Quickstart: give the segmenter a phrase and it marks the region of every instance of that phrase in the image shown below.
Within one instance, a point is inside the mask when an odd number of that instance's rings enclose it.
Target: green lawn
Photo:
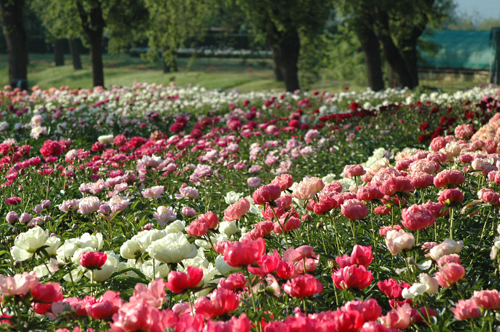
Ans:
[[[284,83],[273,81],[272,61],[263,59],[251,59],[244,61],[240,59],[211,59],[201,58],[193,60],[186,58],[180,58],[178,62],[179,72],[163,74],[160,64],[153,64],[138,58],[125,55],[104,55],[105,81],[106,86],[114,85],[129,86],[136,82],[144,82],[162,84],[168,84],[172,81],[181,86],[192,84],[199,85],[209,89],[221,88],[227,90],[238,89],[244,92],[270,90],[285,91]],[[30,61],[28,78],[30,86],[38,85],[43,89],[68,85],[72,88],[92,88],[92,82],[89,55],[82,55],[83,69],[78,71],[73,70],[70,55],[65,56],[65,66],[55,67],[52,54],[30,54]],[[325,90],[335,93],[342,90],[346,84],[356,90],[366,88],[347,81],[322,80],[306,88],[310,90]],[[452,91],[461,88],[471,87],[483,82],[455,82],[454,86],[446,82],[435,82],[429,82],[429,87]],[[0,54],[0,86],[8,84],[7,54]]]

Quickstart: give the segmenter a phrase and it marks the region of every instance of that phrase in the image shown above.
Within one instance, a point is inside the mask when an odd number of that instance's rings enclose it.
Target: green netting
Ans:
[[[492,56],[491,60],[490,79],[490,83],[500,84],[500,28],[493,28],[491,31],[491,39],[490,37],[491,42]]]
[[[490,31],[445,30],[435,30],[423,36],[426,40],[431,41],[438,45],[439,49],[438,53],[434,55],[430,55],[421,51],[419,67],[447,69],[489,70],[492,57],[492,45],[490,42]]]

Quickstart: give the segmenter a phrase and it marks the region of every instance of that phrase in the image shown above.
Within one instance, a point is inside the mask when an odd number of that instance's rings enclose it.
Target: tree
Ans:
[[[177,70],[175,50],[180,47],[183,47],[188,39],[193,38],[202,38],[205,30],[203,23],[204,18],[210,16],[211,5],[210,0],[145,0],[147,8],[149,12],[149,25],[146,34],[150,48],[147,56],[152,60],[157,60],[160,54],[162,59],[164,73]]]
[[[53,43],[54,45],[54,52],[55,66],[64,66],[64,47],[67,42],[67,40],[63,38],[58,38],[60,39],[55,39]]]
[[[346,20],[356,33],[362,45],[366,61],[368,79],[370,86],[374,91],[383,88],[381,49],[389,66],[390,71],[394,73],[399,85],[411,88],[418,86],[418,52],[417,47],[420,37],[428,26],[442,22],[453,8],[452,0],[401,0],[396,2],[389,0],[338,0],[337,4]]]
[[[9,80],[10,84],[13,88],[18,87],[26,90],[28,86],[27,76],[28,56],[27,41],[27,37],[23,22],[23,18],[24,0],[0,0],[0,12],[2,20],[3,29],[7,44],[8,52]]]
[[[30,0],[30,7],[41,21],[47,36],[53,42],[55,41],[54,49],[57,67],[58,63],[57,56],[61,57],[58,48],[64,39],[68,40],[70,50],[72,58],[73,67],[76,71],[82,69],[79,45],[79,39],[82,34],[81,26],[78,19],[76,7],[71,6],[71,3],[62,1],[40,0]]]
[[[293,91],[299,89],[298,70],[298,63],[301,47],[301,36],[309,36],[322,29],[330,14],[332,1],[328,0],[323,1],[315,0],[234,0],[237,5],[247,14],[248,21],[259,35],[265,40],[272,50],[275,74],[277,80],[283,79],[284,80],[287,91]]]
[[[82,34],[90,50],[90,58],[92,66],[93,86],[104,86],[103,55],[104,51],[103,38],[105,33],[109,40],[108,48],[113,52],[121,52],[136,41],[137,32],[145,29],[148,16],[147,8],[142,0],[33,0],[35,8],[46,16],[42,19],[46,28],[50,30],[54,35],[61,37],[64,32],[67,38],[73,38]]]
[[[81,44],[80,38],[68,38],[69,46],[74,70],[81,70],[82,66],[80,54],[80,42]]]
[[[417,47],[419,40],[423,33],[429,25],[435,26],[444,20],[454,8],[454,6],[451,0],[406,0],[395,3],[391,2],[386,4],[385,14],[378,18],[380,21],[384,20],[385,15],[389,16],[389,31],[395,45],[399,52],[404,63],[400,63],[401,59],[397,58],[397,63],[392,63],[387,60],[398,76],[401,85],[413,88],[419,85],[418,74],[418,52]],[[379,33],[383,33],[384,29],[379,30]]]

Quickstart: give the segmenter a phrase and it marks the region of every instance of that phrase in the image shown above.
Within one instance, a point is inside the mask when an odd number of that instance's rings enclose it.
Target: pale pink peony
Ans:
[[[393,255],[397,255],[401,250],[408,250],[412,248],[415,243],[415,239],[413,235],[402,230],[396,231],[398,230],[391,230],[386,233],[385,241],[387,246],[389,250]]]
[[[247,179],[247,182],[250,187],[254,188],[259,187],[262,181],[260,177],[251,177]]]
[[[148,188],[142,191],[141,194],[146,198],[161,198],[164,190],[164,187],[162,186],[153,186],[155,187]]]
[[[307,200],[311,199],[319,192],[323,189],[325,185],[321,179],[316,177],[305,177],[297,186],[294,190],[293,195],[296,198],[302,200]]]
[[[236,220],[240,218],[247,213],[250,209],[250,203],[246,198],[242,198],[237,202],[229,206],[224,212],[224,220],[227,221],[232,221]]]
[[[421,160],[417,160],[410,164],[409,169],[412,172],[422,172],[430,174],[434,174],[438,172],[440,170],[441,166],[437,162],[424,159],[419,159]]]
[[[177,216],[173,207],[169,207],[167,208],[164,206],[159,206],[157,210],[153,215],[154,219],[157,220],[160,225],[160,226],[165,227],[168,221],[172,221],[176,220]]]
[[[3,275],[0,275],[0,290],[2,295],[5,296],[25,295],[39,283],[39,280],[36,276],[35,272],[30,273],[26,272],[25,273],[7,277]]]

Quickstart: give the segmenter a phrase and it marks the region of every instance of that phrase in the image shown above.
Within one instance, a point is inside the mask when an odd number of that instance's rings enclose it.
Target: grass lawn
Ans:
[[[114,85],[129,86],[136,82],[144,82],[162,84],[168,84],[172,81],[181,86],[192,84],[199,85],[209,89],[220,88],[226,90],[238,89],[243,92],[270,90],[285,91],[284,83],[273,81],[272,61],[268,59],[251,59],[244,61],[240,59],[215,59],[199,58],[194,60],[187,58],[180,58],[178,62],[179,72],[163,74],[160,64],[153,64],[142,59],[125,55],[104,55],[105,86]],[[28,78],[30,86],[38,85],[43,89],[68,85],[72,88],[92,88],[92,81],[89,55],[82,55],[83,69],[78,71],[73,70],[70,54],[65,56],[65,66],[55,67],[53,54],[30,54],[30,64],[28,70]],[[310,90],[325,90],[335,93],[340,91],[347,85],[356,90],[366,88],[347,81],[322,80],[306,88]],[[483,82],[441,82],[420,82],[423,84],[428,83],[429,89],[439,88],[449,92],[474,86]],[[7,54],[0,54],[0,86],[8,84],[8,75]]]

